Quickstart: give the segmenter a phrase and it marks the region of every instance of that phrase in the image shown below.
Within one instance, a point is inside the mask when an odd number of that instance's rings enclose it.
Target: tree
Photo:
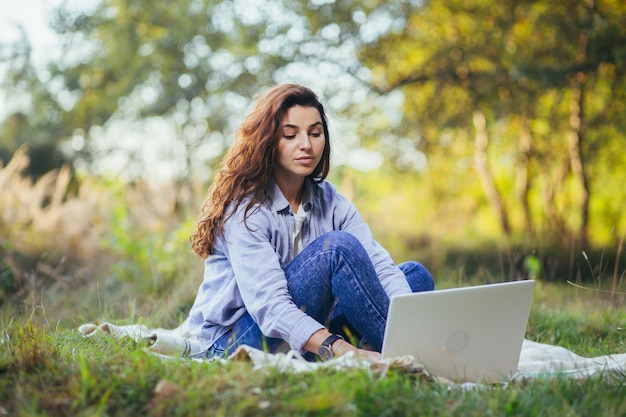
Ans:
[[[28,156],[31,163],[24,173],[37,179],[50,170],[59,168],[68,161],[57,147],[57,142],[49,140],[51,136],[59,135],[64,128],[58,122],[59,107],[50,99],[50,95],[45,85],[39,78],[32,60],[32,48],[23,30],[21,39],[12,44],[0,44],[0,67],[3,71],[4,78],[0,81],[0,86],[7,95],[8,114],[0,123],[0,163],[8,163],[14,151],[28,143]]]
[[[53,109],[57,130],[48,133],[48,141],[54,143],[66,141],[73,136],[81,136],[86,145],[81,156],[91,159],[89,146],[94,127],[106,126],[117,121],[139,121],[154,117],[165,117],[175,125],[189,162],[204,138],[213,132],[232,131],[232,119],[242,108],[257,91],[259,86],[273,83],[274,72],[290,59],[274,44],[296,23],[283,19],[273,19],[273,10],[259,5],[242,7],[242,2],[225,2],[186,0],[156,4],[140,0],[125,1],[103,0],[92,10],[75,11],[63,7],[59,8],[53,25],[64,41],[62,57],[48,66],[49,81],[40,84],[46,86],[28,114],[28,125],[33,126],[36,115],[45,105]]]
[[[390,23],[387,30],[369,42],[360,42],[359,59],[371,75],[366,81],[381,94],[399,90],[403,92],[404,106],[401,135],[413,139],[416,146],[429,153],[442,151],[440,146],[451,133],[459,139],[473,138],[474,165],[485,195],[505,235],[511,232],[511,207],[519,206],[525,218],[522,229],[541,235],[550,232],[566,241],[573,237],[579,249],[587,246],[590,203],[595,182],[601,183],[605,178],[590,179],[587,172],[596,163],[594,150],[606,146],[607,141],[620,141],[619,135],[606,136],[599,142],[598,129],[607,131],[607,123],[617,131],[624,125],[620,118],[609,116],[609,109],[623,98],[625,29],[620,24],[626,13],[626,5],[616,1],[577,2],[515,1],[499,2],[476,0],[472,1],[434,1],[422,4],[407,1],[394,3],[395,7],[382,2],[369,2],[363,21],[383,13]],[[543,210],[537,204],[531,209],[530,199],[542,188],[545,197]],[[608,83],[621,87],[600,98],[595,89]],[[332,14],[346,5],[355,3],[346,1],[333,4]],[[509,189],[516,189],[517,201],[514,205],[507,194]],[[352,25],[342,32],[346,34],[362,33]],[[506,160],[515,161],[512,170]]]
[[[311,70],[320,80],[322,97],[354,134],[348,139],[375,148],[395,163],[400,171],[416,170],[436,182],[438,196],[482,197],[466,208],[480,214],[490,210],[504,236],[552,236],[565,241],[573,237],[581,248],[586,246],[590,225],[609,232],[608,222],[618,223],[623,191],[610,204],[601,184],[619,184],[620,172],[607,172],[603,165],[617,157],[608,149],[618,149],[624,128],[626,29],[622,23],[626,6],[618,0],[580,2],[535,0],[492,2],[484,0],[418,1],[297,0],[235,1],[181,0],[158,5],[141,0],[102,0],[93,10],[78,12],[60,8],[54,26],[65,39],[65,54],[50,66],[44,81],[15,62],[13,74],[24,80],[18,85],[32,97],[32,108],[11,114],[4,122],[5,144],[39,137],[57,145],[77,136],[86,144],[82,154],[89,159],[91,140],[98,131],[127,120],[141,121],[159,117],[174,125],[187,162],[181,177],[193,170],[194,157],[207,142],[222,151],[250,99],[261,87],[288,79],[288,71]]]

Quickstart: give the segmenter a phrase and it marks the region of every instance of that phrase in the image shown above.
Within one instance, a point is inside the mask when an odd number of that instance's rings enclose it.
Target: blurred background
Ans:
[[[325,104],[330,118],[333,161],[330,180],[356,204],[377,238],[398,262],[417,258],[433,271],[439,287],[529,278],[601,288],[614,303],[620,293],[626,262],[621,252],[626,231],[626,4],[621,0],[458,0],[438,1],[402,0],[174,0],[0,1],[0,321],[31,314],[57,325],[74,325],[85,319],[147,316],[174,324],[184,318],[202,277],[202,260],[194,256],[187,241],[216,168],[256,94],[277,83],[298,82],[313,88]]]

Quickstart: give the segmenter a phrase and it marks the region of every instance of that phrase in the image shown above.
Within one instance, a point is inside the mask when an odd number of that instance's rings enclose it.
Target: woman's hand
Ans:
[[[359,349],[353,346],[348,342],[343,340],[339,340],[334,343],[332,347],[334,352],[335,356],[340,356],[345,354],[349,352],[354,352],[355,356],[369,361],[376,362],[381,360],[381,354],[375,351],[363,349]]]
[[[381,353],[379,352],[362,349],[357,349],[356,356],[367,360],[373,362],[377,362],[381,360]]]
[[[332,344],[331,349],[334,357],[338,357],[352,351],[358,357],[369,361],[376,362],[381,360],[381,356],[379,352],[363,349],[359,349],[350,344],[347,340],[339,339]],[[318,353],[321,343],[332,334],[326,329],[321,329],[314,333],[307,342],[304,347],[307,350],[316,354]]]

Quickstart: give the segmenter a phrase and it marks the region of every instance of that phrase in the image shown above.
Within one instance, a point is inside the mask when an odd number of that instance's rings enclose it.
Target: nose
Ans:
[[[300,138],[299,145],[300,149],[301,149],[305,150],[310,148],[311,146],[311,142],[308,133],[302,133]]]

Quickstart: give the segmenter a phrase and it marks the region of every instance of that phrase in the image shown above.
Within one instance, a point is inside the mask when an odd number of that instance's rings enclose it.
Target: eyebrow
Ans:
[[[299,128],[299,126],[291,124],[285,124],[284,123],[283,128]],[[310,129],[314,127],[316,127],[319,125],[323,126],[322,122],[320,121],[317,122],[309,126],[309,130]]]

